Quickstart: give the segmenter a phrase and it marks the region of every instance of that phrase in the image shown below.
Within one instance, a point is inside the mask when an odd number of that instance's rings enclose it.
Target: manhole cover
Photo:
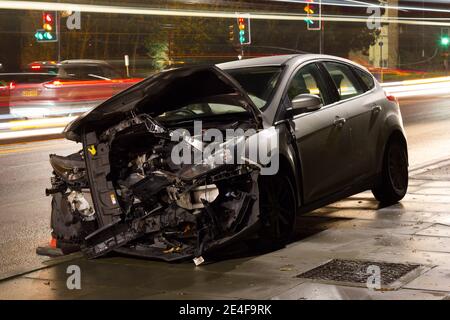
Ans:
[[[341,282],[365,284],[371,274],[369,271],[374,269],[374,267],[379,267],[382,285],[390,285],[399,279],[420,266],[416,264],[409,264],[389,263],[370,261],[333,259],[327,263],[296,276],[299,278],[304,278],[318,280],[334,281]]]

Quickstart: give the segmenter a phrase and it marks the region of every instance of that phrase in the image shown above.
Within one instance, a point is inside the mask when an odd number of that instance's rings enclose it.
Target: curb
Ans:
[[[445,157],[447,158],[443,158],[435,160],[418,165],[411,167],[409,171],[409,175],[411,176],[415,176],[427,171],[435,169],[442,167],[446,165],[450,165],[450,157]]]
[[[37,271],[53,267],[63,263],[71,261],[77,259],[82,258],[83,256],[80,252],[76,252],[62,257],[56,257],[42,263],[46,265],[42,265],[38,267],[32,267],[34,268],[19,271],[7,273],[4,275],[0,276],[0,282],[7,281],[16,278],[24,276],[27,274]]]

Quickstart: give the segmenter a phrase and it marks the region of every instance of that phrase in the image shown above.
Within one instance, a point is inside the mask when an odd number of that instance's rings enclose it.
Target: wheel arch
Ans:
[[[401,143],[405,148],[407,151],[408,149],[408,145],[407,140],[405,136],[404,131],[401,127],[394,127],[389,133],[384,141],[384,142],[381,148],[380,156],[377,163],[377,173],[380,173],[382,170],[383,162],[385,155],[387,145],[393,141],[397,141]],[[407,153],[407,158],[408,164],[409,166],[409,160],[408,151]]]
[[[279,173],[285,174],[289,179],[294,189],[297,207],[299,207],[303,204],[302,181],[302,171],[299,158],[294,145],[289,143],[285,147],[280,147],[279,160]]]

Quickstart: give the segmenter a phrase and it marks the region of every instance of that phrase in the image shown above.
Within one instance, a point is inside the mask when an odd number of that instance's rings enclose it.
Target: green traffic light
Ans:
[[[39,42],[57,41],[57,35],[53,33],[49,32],[47,32],[44,30],[37,30],[37,31],[34,35],[35,39]]]
[[[450,38],[448,37],[441,37],[441,42],[440,40],[441,45],[446,46],[448,46],[450,43]]]

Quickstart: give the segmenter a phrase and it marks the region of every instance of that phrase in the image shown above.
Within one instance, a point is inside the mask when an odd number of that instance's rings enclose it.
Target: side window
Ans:
[[[340,100],[343,100],[357,96],[364,93],[364,89],[352,72],[352,70],[347,65],[339,63],[329,62],[324,62],[323,64],[330,75],[340,96]]]
[[[354,68],[354,69],[356,73],[360,78],[366,86],[369,91],[375,87],[375,83],[373,77],[368,73],[358,68]]]
[[[107,66],[103,66],[102,68],[104,73],[104,76],[110,79],[116,79],[121,78],[117,71],[111,67]]]
[[[59,77],[67,79],[80,80],[97,80],[102,79],[103,72],[100,67],[93,65],[71,65],[60,68],[58,75]]]
[[[325,93],[318,77],[318,70],[315,64],[311,64],[302,68],[296,73],[292,79],[287,92],[288,96],[291,101],[297,96],[301,94],[312,94],[317,95],[321,98],[323,105],[325,100],[324,93]]]

